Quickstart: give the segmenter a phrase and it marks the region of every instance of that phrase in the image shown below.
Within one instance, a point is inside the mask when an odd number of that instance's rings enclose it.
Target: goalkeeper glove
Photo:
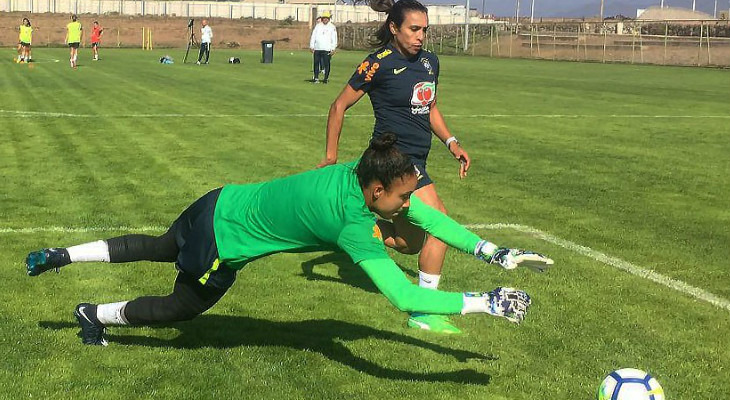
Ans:
[[[462,311],[463,314],[475,312],[485,312],[498,317],[503,317],[512,322],[518,324],[524,320],[527,310],[531,303],[531,298],[526,292],[512,288],[498,287],[490,292],[478,293],[464,293],[464,307]]]
[[[480,259],[490,264],[496,264],[507,270],[514,269],[520,266],[526,267],[535,272],[543,272],[553,265],[554,261],[546,256],[538,253],[521,249],[512,249],[503,247],[499,248],[491,242],[483,240],[477,244],[475,251],[475,255]]]

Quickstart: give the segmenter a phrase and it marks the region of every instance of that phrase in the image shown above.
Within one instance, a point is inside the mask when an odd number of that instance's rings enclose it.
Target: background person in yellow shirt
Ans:
[[[78,19],[76,15],[71,15],[71,22],[67,24],[66,42],[70,49],[70,63],[71,67],[75,69],[77,66],[76,62],[77,62],[78,49],[82,40],[83,32],[81,24],[77,19]]]
[[[32,33],[33,29],[30,22],[28,18],[23,18],[22,23],[19,27],[19,51],[18,58],[16,62],[20,63],[27,62],[31,62],[31,51]]]

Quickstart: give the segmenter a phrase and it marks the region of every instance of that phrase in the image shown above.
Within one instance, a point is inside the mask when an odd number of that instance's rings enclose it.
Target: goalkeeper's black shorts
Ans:
[[[179,271],[192,277],[205,286],[226,289],[233,285],[236,275],[236,271],[227,267],[220,262],[218,250],[215,238],[213,218],[217,201],[221,191],[221,187],[211,191],[194,202],[176,219],[170,229],[174,234],[179,251],[175,265]]]

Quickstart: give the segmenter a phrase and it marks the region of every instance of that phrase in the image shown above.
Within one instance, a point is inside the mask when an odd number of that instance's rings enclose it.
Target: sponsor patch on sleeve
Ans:
[[[381,231],[377,224],[376,223],[373,227],[373,237],[381,241],[383,241],[383,236]]]
[[[370,65],[370,62],[366,60],[364,61],[363,61],[357,69],[358,74],[362,75],[364,73],[367,71]]]
[[[364,80],[367,82],[369,82],[372,80],[373,76],[376,72],[379,69],[380,65],[377,61],[370,66],[370,67],[368,71]]]

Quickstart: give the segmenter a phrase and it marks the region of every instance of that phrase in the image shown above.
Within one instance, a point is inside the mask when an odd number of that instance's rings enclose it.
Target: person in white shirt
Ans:
[[[205,55],[205,59],[204,63],[209,64],[210,47],[213,35],[213,32],[206,19],[203,19],[201,23],[202,24],[201,31],[201,40],[198,60],[197,63],[200,66],[203,55]]]
[[[337,34],[336,27],[330,22],[331,16],[331,12],[324,12],[321,16],[321,22],[316,25],[312,33],[310,41],[310,49],[314,56],[313,76],[312,83],[318,83],[320,71],[324,69],[324,76],[322,82],[327,84],[330,72],[330,61],[331,57],[335,52],[337,45]]]

